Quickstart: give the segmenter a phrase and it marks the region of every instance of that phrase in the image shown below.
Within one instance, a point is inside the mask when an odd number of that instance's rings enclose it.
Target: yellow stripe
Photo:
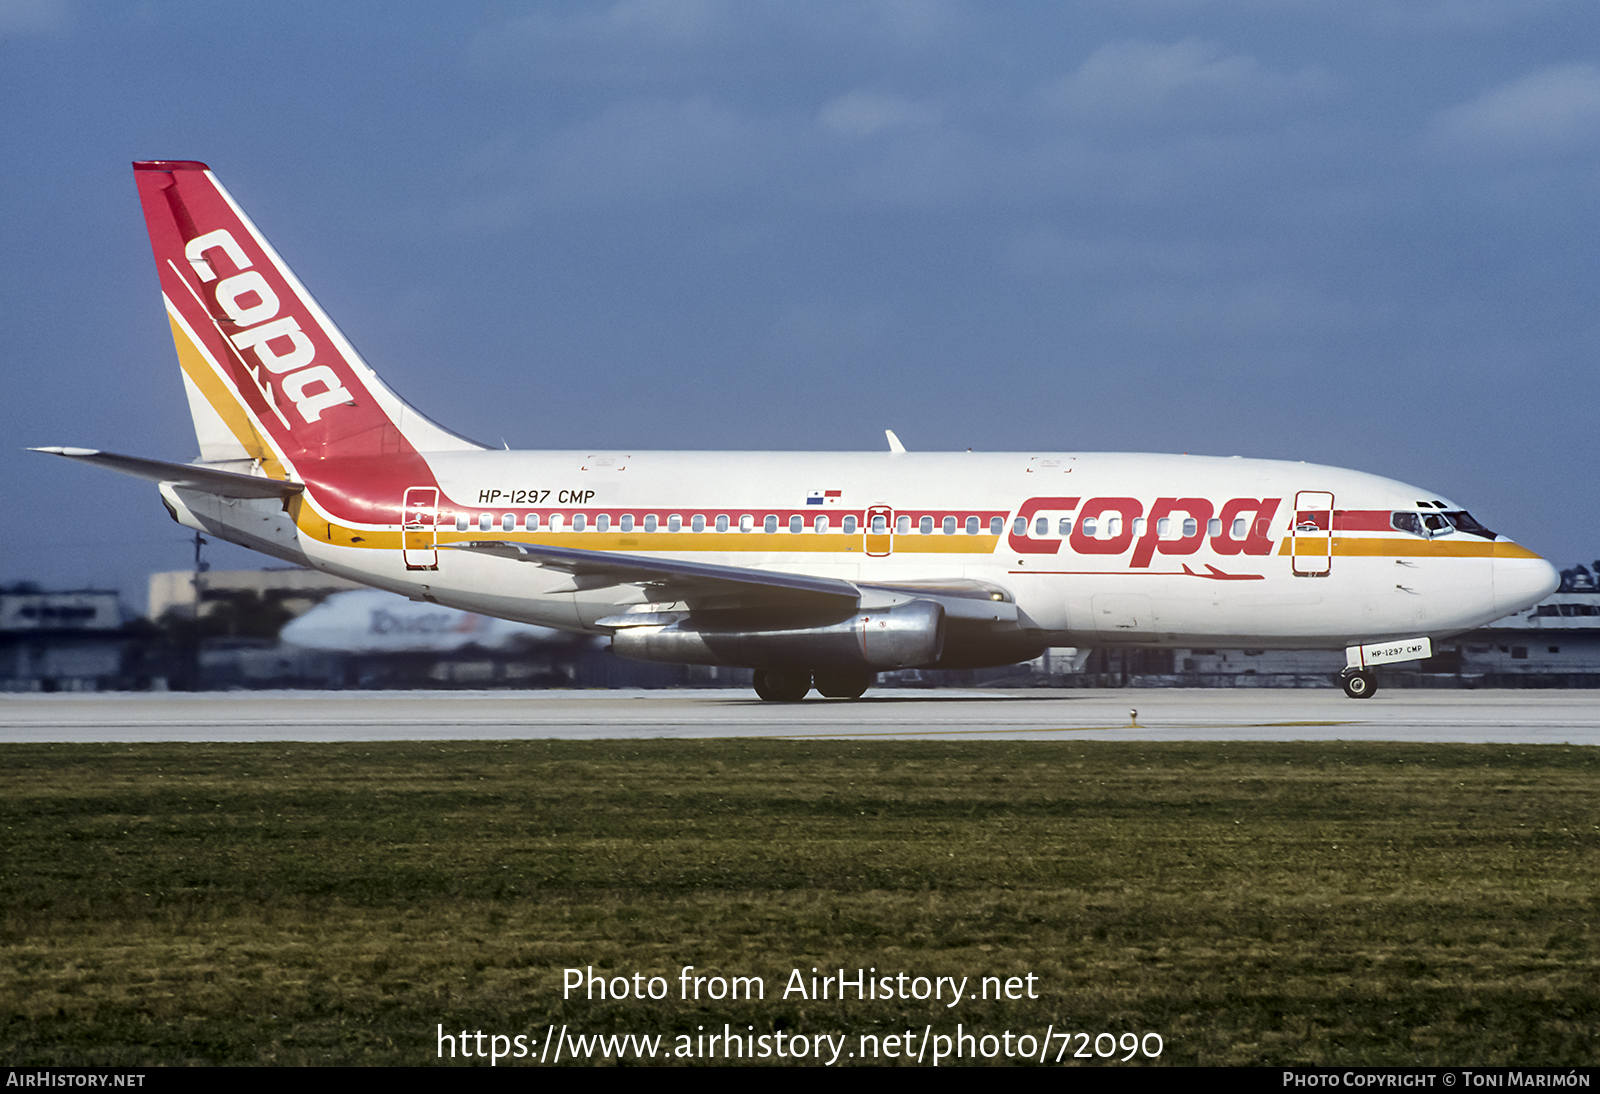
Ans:
[[[439,544],[482,540],[488,538],[598,551],[647,552],[681,552],[786,554],[799,553],[863,553],[862,534],[821,534],[710,532],[649,533],[547,532],[502,532],[497,526],[486,533],[473,529],[458,533],[453,526],[439,531]],[[894,553],[949,553],[992,554],[999,538],[982,534],[978,536],[949,537],[951,542],[940,542],[933,536],[921,541],[914,537],[895,537]]]
[[[1495,542],[1494,547],[1493,557],[1500,558],[1514,558],[1543,559],[1537,553],[1513,542]]]
[[[181,367],[246,451],[252,458],[261,460],[263,469],[269,477],[282,480],[288,477],[269,442],[259,434],[245,409],[187,335],[175,317],[169,316],[175,346]]]
[[[1334,539],[1334,554],[1344,556],[1392,556],[1397,555],[1413,557],[1492,557],[1494,543],[1478,541],[1434,541],[1387,538],[1381,539]]]
[[[398,529],[373,529],[352,527],[330,521],[307,502],[303,494],[297,494],[288,501],[287,511],[302,536],[335,546],[398,551],[402,546],[402,532]]]
[[[895,536],[892,553],[899,554],[935,554],[992,553],[1000,537],[990,536],[953,536],[931,535],[926,537],[906,536]]]
[[[1469,557],[1498,558],[1540,558],[1537,554],[1515,543],[1449,539],[1431,540],[1384,538],[1337,539],[1333,539],[1333,554],[1339,556]],[[1285,539],[1277,552],[1280,556],[1317,554],[1315,550],[1306,550],[1307,546],[1321,547],[1326,541],[1301,539],[1302,548],[1295,550],[1292,539]]]

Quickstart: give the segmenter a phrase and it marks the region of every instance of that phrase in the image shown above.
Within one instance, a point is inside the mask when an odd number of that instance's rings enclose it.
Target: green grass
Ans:
[[[425,1063],[434,1060],[437,1028],[539,1036],[546,1027],[672,1035],[723,1028],[839,1033],[940,1032],[1152,1031],[1165,1038],[1164,1062],[1188,1064],[1595,1064],[1600,1026],[1600,750],[1565,747],[1365,744],[819,743],[728,740],[210,745],[9,745],[0,750],[0,1057],[6,1064]],[[792,968],[965,976],[1037,974],[1040,999],[963,1004],[777,999]],[[563,968],[666,976],[674,996],[661,1002],[563,1000]],[[677,1000],[678,969],[766,977],[768,998],[748,1004]]]

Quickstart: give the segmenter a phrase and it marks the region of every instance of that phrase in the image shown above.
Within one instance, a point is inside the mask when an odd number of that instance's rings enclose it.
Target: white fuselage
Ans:
[[[1006,589],[1024,627],[1046,633],[1050,645],[1223,646],[1333,648],[1400,637],[1460,633],[1525,606],[1548,592],[1554,571],[1548,563],[1508,540],[1456,531],[1428,537],[1392,527],[1391,514],[1457,510],[1426,491],[1370,474],[1300,463],[1234,458],[1121,454],[538,452],[473,451],[425,455],[439,489],[430,525],[403,535],[399,524],[354,524],[326,518],[313,485],[293,523],[294,548],[318,568],[401,593],[480,613],[571,630],[605,633],[595,622],[651,600],[648,589],[627,585],[575,590],[567,573],[451,549],[451,544],[500,540],[829,577],[869,585],[965,579]],[[268,502],[230,503],[231,524],[255,522],[256,547]],[[206,530],[227,536],[215,518]]]

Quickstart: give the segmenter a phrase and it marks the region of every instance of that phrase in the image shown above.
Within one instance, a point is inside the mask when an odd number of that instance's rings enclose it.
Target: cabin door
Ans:
[[[438,489],[434,487],[414,487],[406,490],[403,498],[402,543],[404,561],[407,570],[438,570],[436,535],[437,523]]]
[[[1327,492],[1313,491],[1301,491],[1296,494],[1293,528],[1291,532],[1291,563],[1294,576],[1315,577],[1327,576],[1331,572],[1333,495]]]
[[[872,557],[884,557],[892,553],[894,523],[895,517],[892,508],[888,506],[873,506],[866,511],[864,530],[864,553]]]

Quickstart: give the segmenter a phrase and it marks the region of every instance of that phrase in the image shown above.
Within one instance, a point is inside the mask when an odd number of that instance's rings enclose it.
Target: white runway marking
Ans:
[[[1367,701],[1351,701],[1335,690],[1208,689],[1200,690],[875,690],[859,703],[813,698],[798,704],[763,704],[747,691],[706,689],[650,691],[316,692],[0,695],[0,742],[327,741],[765,737],[793,739],[1078,740],[1327,740],[1600,744],[1600,692],[1544,690],[1472,691],[1388,690]],[[1129,708],[1138,708],[1137,725],[1130,725]]]

